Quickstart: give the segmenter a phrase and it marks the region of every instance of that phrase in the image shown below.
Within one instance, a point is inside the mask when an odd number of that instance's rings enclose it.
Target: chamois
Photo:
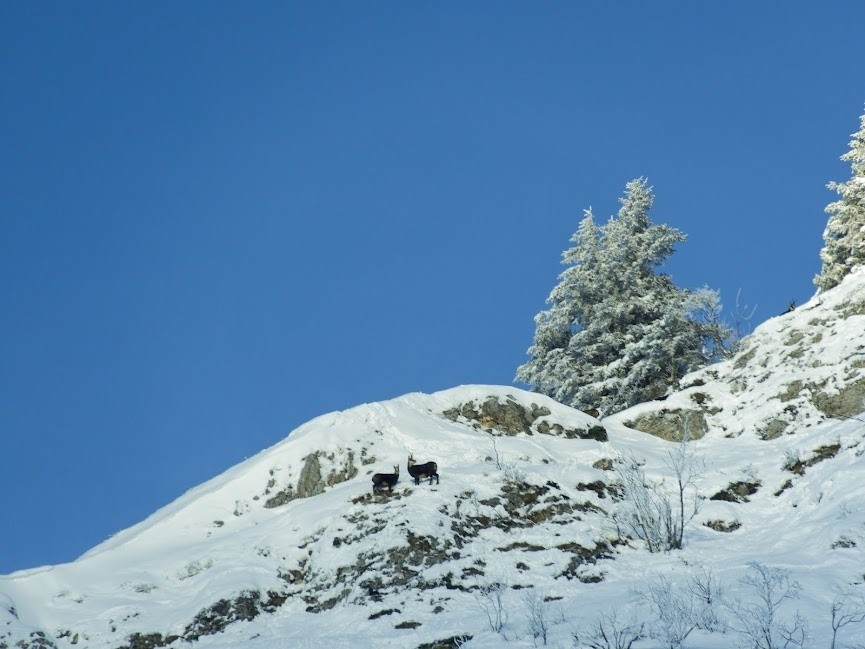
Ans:
[[[431,485],[434,477],[437,485],[439,482],[439,476],[437,470],[437,464],[434,462],[429,462],[422,464],[417,464],[411,453],[408,458],[407,466],[409,474],[414,478],[416,485],[419,485],[422,478],[428,478]]]
[[[387,473],[377,473],[372,476],[373,488],[374,493],[382,490],[386,487],[388,491],[392,491],[393,486],[397,483],[399,475],[399,466],[394,464],[394,473],[391,474]]]

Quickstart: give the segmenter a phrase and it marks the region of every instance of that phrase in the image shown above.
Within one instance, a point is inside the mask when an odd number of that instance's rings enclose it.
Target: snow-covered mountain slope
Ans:
[[[810,625],[809,647],[829,646],[832,598],[844,589],[860,592],[865,574],[865,406],[855,404],[865,357],[865,275],[860,273],[793,312],[766,322],[749,337],[738,357],[686,377],[682,391],[600,421],[539,395],[501,386],[464,386],[430,395],[414,394],[321,416],[293,431],[285,440],[202,485],[72,562],[0,576],[0,646],[111,649],[345,647],[517,647],[543,644],[537,617],[542,616],[547,646],[575,647],[573,633],[615,610],[621,619],[651,620],[653,613],[639,593],[663,577],[674,584],[709,569],[734,597],[749,598],[740,580],[752,560],[784,570],[802,586],[800,599],[784,604],[788,618],[797,607]],[[633,429],[637,427],[680,438],[687,422],[701,508],[685,530],[683,549],[653,554],[624,525],[614,459],[640,459],[649,478],[671,484],[670,458],[682,445]],[[418,461],[437,461],[441,483],[415,485],[405,469],[410,452]],[[719,648],[735,645],[735,633],[696,629],[684,646]],[[401,472],[394,491],[372,494],[371,474],[395,470]],[[865,624],[839,628],[839,641],[865,643]],[[647,637],[633,648],[669,646]],[[506,618],[496,632],[497,612]]]
[[[766,440],[786,434],[797,434],[823,422],[854,416],[865,410],[865,274],[864,268],[854,272],[838,287],[819,295],[795,310],[765,322],[743,341],[739,353],[730,361],[713,365],[684,377],[681,390],[664,400],[639,405],[609,419],[652,433],[675,438],[687,417],[693,437],[711,430],[714,435],[756,435]]]

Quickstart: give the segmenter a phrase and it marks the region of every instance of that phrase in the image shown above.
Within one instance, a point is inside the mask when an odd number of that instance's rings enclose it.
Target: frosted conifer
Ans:
[[[722,327],[699,321],[694,314],[717,308],[717,293],[704,288],[694,292],[676,287],[668,275],[655,273],[686,236],[675,228],[651,223],[648,214],[655,199],[644,178],[628,182],[618,215],[599,229],[589,209],[571,241],[577,244],[563,253],[563,263],[569,265],[548,298],[549,309],[537,315],[535,339],[528,351],[531,360],[518,368],[516,378],[563,403],[585,410],[596,408],[608,414],[664,394],[685,373],[706,363],[712,355],[710,341],[726,334]]]
[[[830,182],[827,186],[839,194],[841,199],[829,204],[825,210],[830,216],[823,235],[824,246],[820,253],[822,269],[813,281],[820,290],[827,290],[839,284],[854,267],[865,265],[865,114],[860,117],[860,130],[854,134],[850,144],[850,149],[840,160],[851,162],[853,176],[845,183]]]
[[[559,282],[546,300],[551,307],[535,316],[536,330],[533,343],[528,352],[531,359],[517,370],[517,379],[535,387],[536,391],[553,396],[563,402],[568,402],[568,398],[560,393],[561,386],[574,371],[572,364],[573,358],[566,353],[574,330],[584,325],[588,318],[588,311],[597,300],[597,291],[600,285],[595,278],[598,272],[599,234],[591,209],[587,209],[577,231],[569,240],[576,245],[562,253],[562,263],[569,267],[559,275]]]

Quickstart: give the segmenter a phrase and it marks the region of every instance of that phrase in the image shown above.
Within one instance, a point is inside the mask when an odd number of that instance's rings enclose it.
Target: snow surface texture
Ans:
[[[599,421],[540,395],[500,386],[463,386],[431,395],[415,394],[321,416],[296,429],[282,442],[210,480],[71,563],[27,570],[0,577],[0,647],[174,648],[403,647],[456,647],[463,637],[467,648],[540,646],[544,643],[528,613],[541,613],[549,647],[574,647],[573,633],[615,610],[621,619],[651,620],[652,613],[638,594],[662,576],[675,584],[706,568],[724,584],[729,599],[750,597],[740,580],[752,560],[787,571],[802,586],[800,597],[781,606],[785,620],[799,610],[810,626],[807,647],[829,647],[831,601],[840,591],[861,592],[865,569],[865,417],[860,395],[865,363],[865,273],[859,272],[792,312],[765,322],[745,341],[739,356],[685,377],[683,391]],[[694,485],[705,501],[685,532],[684,549],[652,555],[613,518],[620,506],[610,460],[633,456],[643,461],[649,478],[670,481],[669,456],[681,445],[634,429],[660,426],[673,438],[687,427],[694,456],[705,464]],[[737,635],[696,629],[683,646],[710,649],[737,646]],[[405,465],[410,452],[418,462],[437,461],[441,484],[414,484]],[[393,471],[398,464],[401,477],[391,493],[372,494],[372,473]],[[865,643],[865,623],[841,627],[838,646]],[[487,616],[499,583],[504,622],[498,632]],[[634,649],[670,646],[648,637],[634,644]]]

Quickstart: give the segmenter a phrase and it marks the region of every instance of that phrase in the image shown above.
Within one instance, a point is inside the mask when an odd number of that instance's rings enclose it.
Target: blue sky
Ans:
[[[716,288],[730,311],[737,300],[755,307],[754,325],[813,295],[830,181],[849,179],[850,167],[839,161],[865,109],[865,3],[851,0],[831,3],[523,3],[513,2],[143,3],[0,3],[0,434],[2,438],[0,572],[68,561],[193,487],[285,436],[294,427],[320,414],[415,391],[428,392],[468,383],[510,384],[533,336],[533,320],[561,271],[560,256],[587,206],[606,221],[629,179],[646,175],[657,194],[652,220],[675,226],[689,235],[667,268],[679,286]]]

